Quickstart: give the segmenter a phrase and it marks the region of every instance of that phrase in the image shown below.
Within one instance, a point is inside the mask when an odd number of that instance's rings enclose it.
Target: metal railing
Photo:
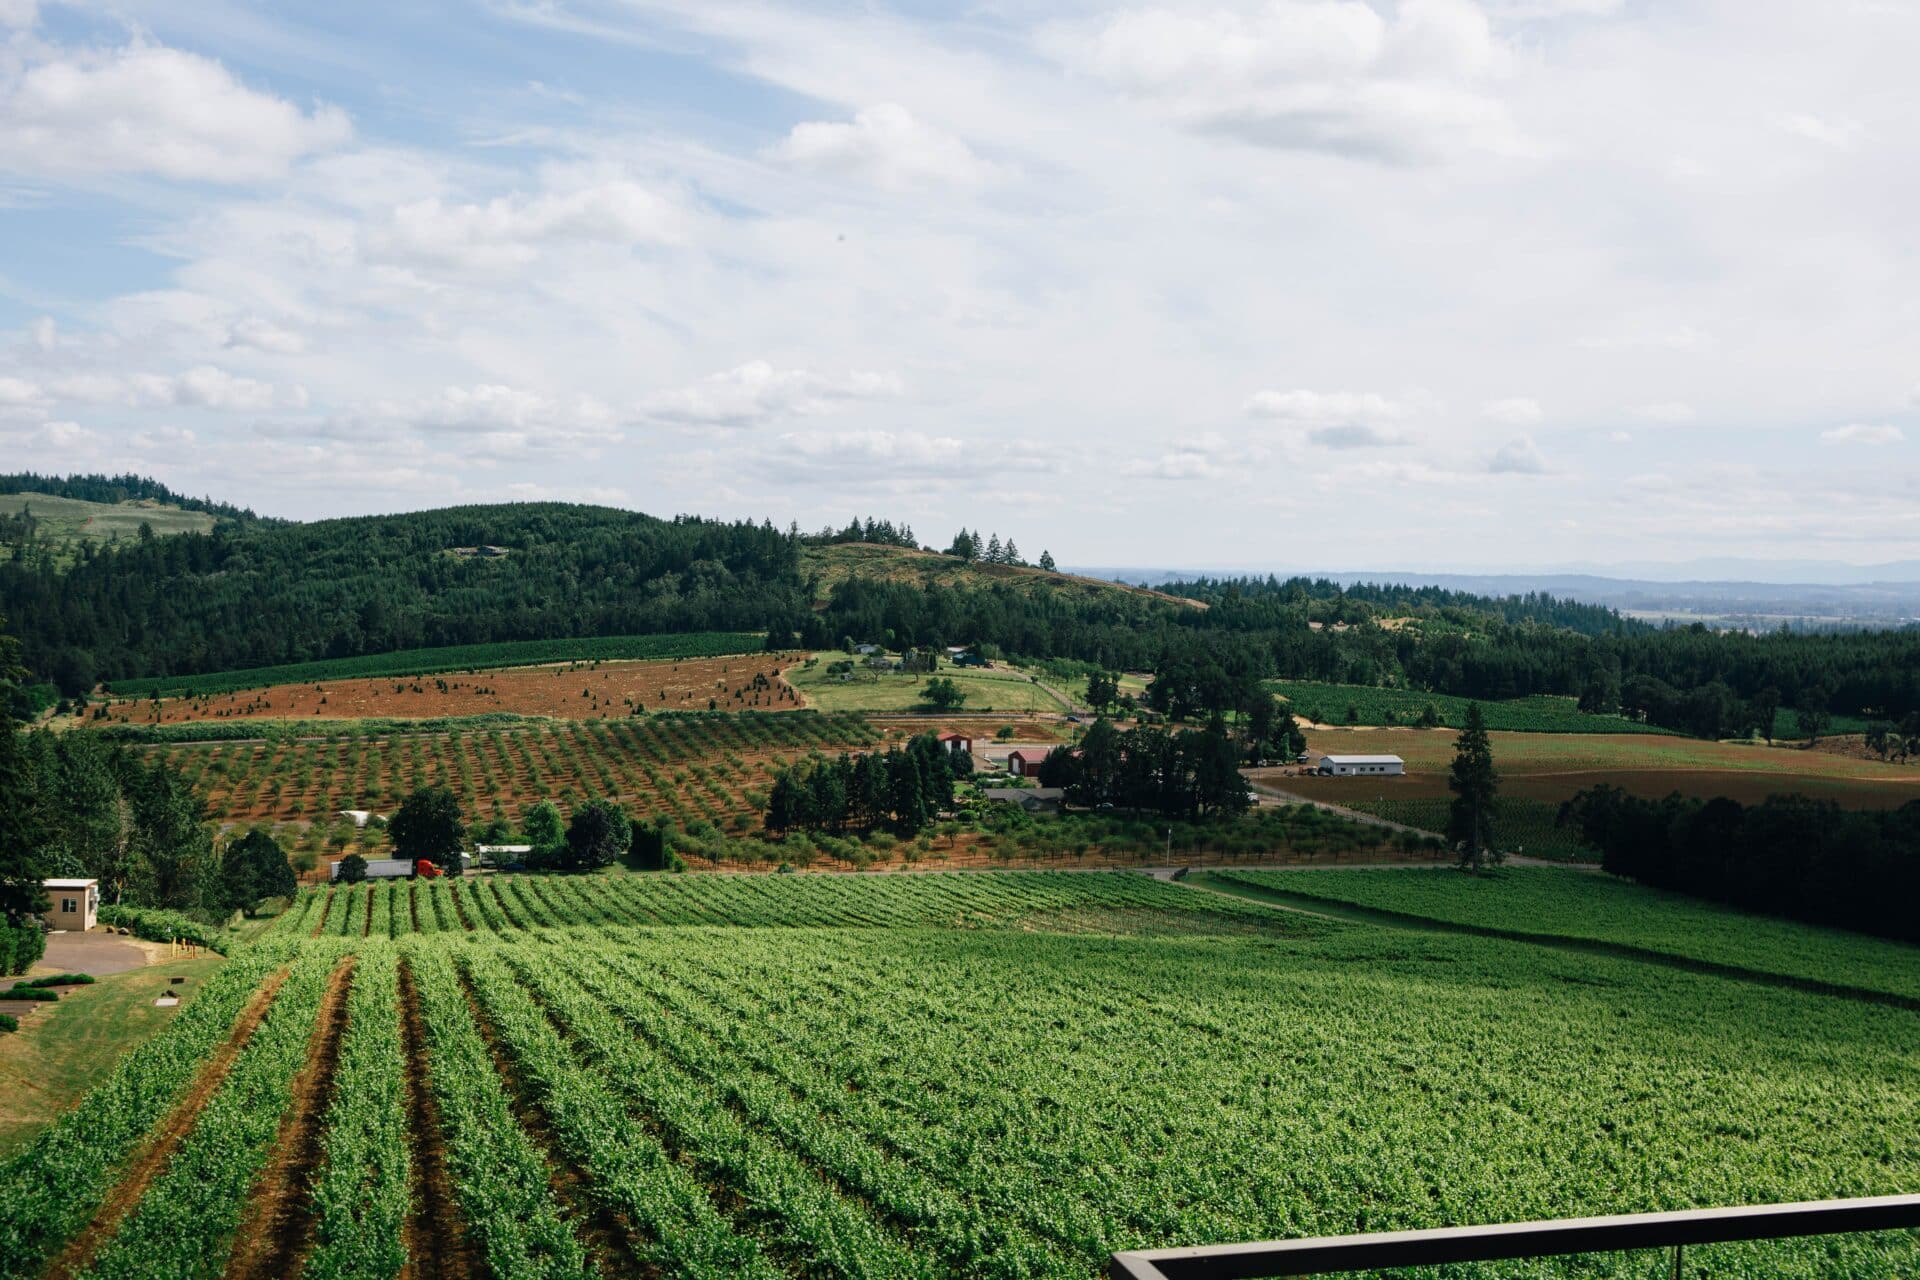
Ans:
[[[1906,1195],[1364,1234],[1266,1242],[1119,1252],[1111,1256],[1111,1280],[1257,1280],[1454,1263],[1649,1249],[1673,1249],[1673,1277],[1681,1277],[1686,1246],[1920,1227],[1920,1195]]]

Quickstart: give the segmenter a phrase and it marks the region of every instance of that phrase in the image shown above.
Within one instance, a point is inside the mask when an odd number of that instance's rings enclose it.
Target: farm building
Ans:
[[[854,646],[854,653],[860,656],[870,656],[875,654],[884,653],[883,647],[879,645],[870,643],[862,643]]]
[[[1340,755],[1328,754],[1322,756],[1318,770],[1322,775],[1337,776],[1399,776],[1405,773],[1404,760],[1396,755]]]
[[[1010,788],[983,788],[982,794],[989,800],[1002,803],[1016,804],[1033,813],[1055,813],[1060,811],[1064,802],[1064,790],[1060,788],[1037,787],[1027,788]]]
[[[58,878],[43,880],[42,885],[51,900],[43,918],[48,927],[55,930],[85,931],[94,927],[99,903],[98,881],[94,879]]]
[[[354,809],[339,810],[335,816],[351,821],[355,828],[364,828],[378,815],[370,811]]]
[[[1007,772],[1019,777],[1036,777],[1047,752],[1039,749],[1026,749],[1010,752],[1006,759]]]
[[[971,736],[955,732],[940,734],[938,741],[950,754],[966,754],[971,753],[973,746],[973,740]]]

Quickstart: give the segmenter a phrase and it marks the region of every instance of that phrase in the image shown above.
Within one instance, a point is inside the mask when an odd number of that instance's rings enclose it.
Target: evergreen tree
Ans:
[[[128,895],[138,904],[179,910],[202,905],[203,888],[214,867],[212,841],[200,799],[183,778],[157,759],[149,769],[137,770],[132,789],[133,855]]]
[[[1498,864],[1503,856],[1493,844],[1493,823],[1498,811],[1498,777],[1481,708],[1476,701],[1468,706],[1465,729],[1461,730],[1449,776],[1449,788],[1454,794],[1446,831],[1448,842],[1458,851],[1460,868],[1477,871],[1489,864]]]
[[[1012,536],[1010,536],[1004,546],[1003,553],[1003,563],[1015,566],[1024,565]]]
[[[996,531],[990,537],[984,556],[985,563],[998,564],[1004,563],[1004,554]]]
[[[1056,566],[1054,560],[1049,551],[1043,549],[1038,563],[1040,569],[1050,572],[1055,571]]]
[[[40,857],[45,830],[36,800],[33,774],[20,735],[13,724],[0,717],[0,915],[7,925],[20,926],[28,915],[45,910],[48,905],[41,883],[45,873]]]

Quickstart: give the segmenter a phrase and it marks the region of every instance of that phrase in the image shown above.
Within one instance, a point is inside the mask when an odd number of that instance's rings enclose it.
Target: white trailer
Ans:
[[[414,873],[414,862],[410,859],[368,859],[366,863],[366,875],[367,879],[400,878],[411,877]],[[339,879],[341,863],[345,859],[332,863],[332,879]]]

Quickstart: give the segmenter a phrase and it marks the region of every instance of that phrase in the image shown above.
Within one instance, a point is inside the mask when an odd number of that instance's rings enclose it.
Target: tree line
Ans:
[[[1154,726],[1141,726],[1122,731],[1102,716],[1089,727],[1077,747],[1058,746],[1043,759],[1037,778],[1042,786],[1063,788],[1070,803],[1093,808],[1114,807],[1159,814],[1164,817],[1212,817],[1244,813],[1252,804],[1252,795],[1239,770],[1241,754],[1218,716],[1203,729],[1170,731]]]
[[[1607,784],[1581,791],[1563,807],[1560,820],[1600,853],[1605,870],[1653,886],[1706,898],[1753,911],[1920,943],[1920,800],[1890,811],[1848,811],[1831,802],[1781,794],[1749,806],[1728,798],[1701,799],[1672,795],[1660,800],[1642,799]]]
[[[777,835],[796,830],[837,834],[888,827],[906,836],[916,835],[942,811],[953,808],[955,781],[971,772],[971,757],[950,751],[931,733],[914,736],[902,749],[804,760],[783,771],[770,789],[764,816],[766,830]]]

